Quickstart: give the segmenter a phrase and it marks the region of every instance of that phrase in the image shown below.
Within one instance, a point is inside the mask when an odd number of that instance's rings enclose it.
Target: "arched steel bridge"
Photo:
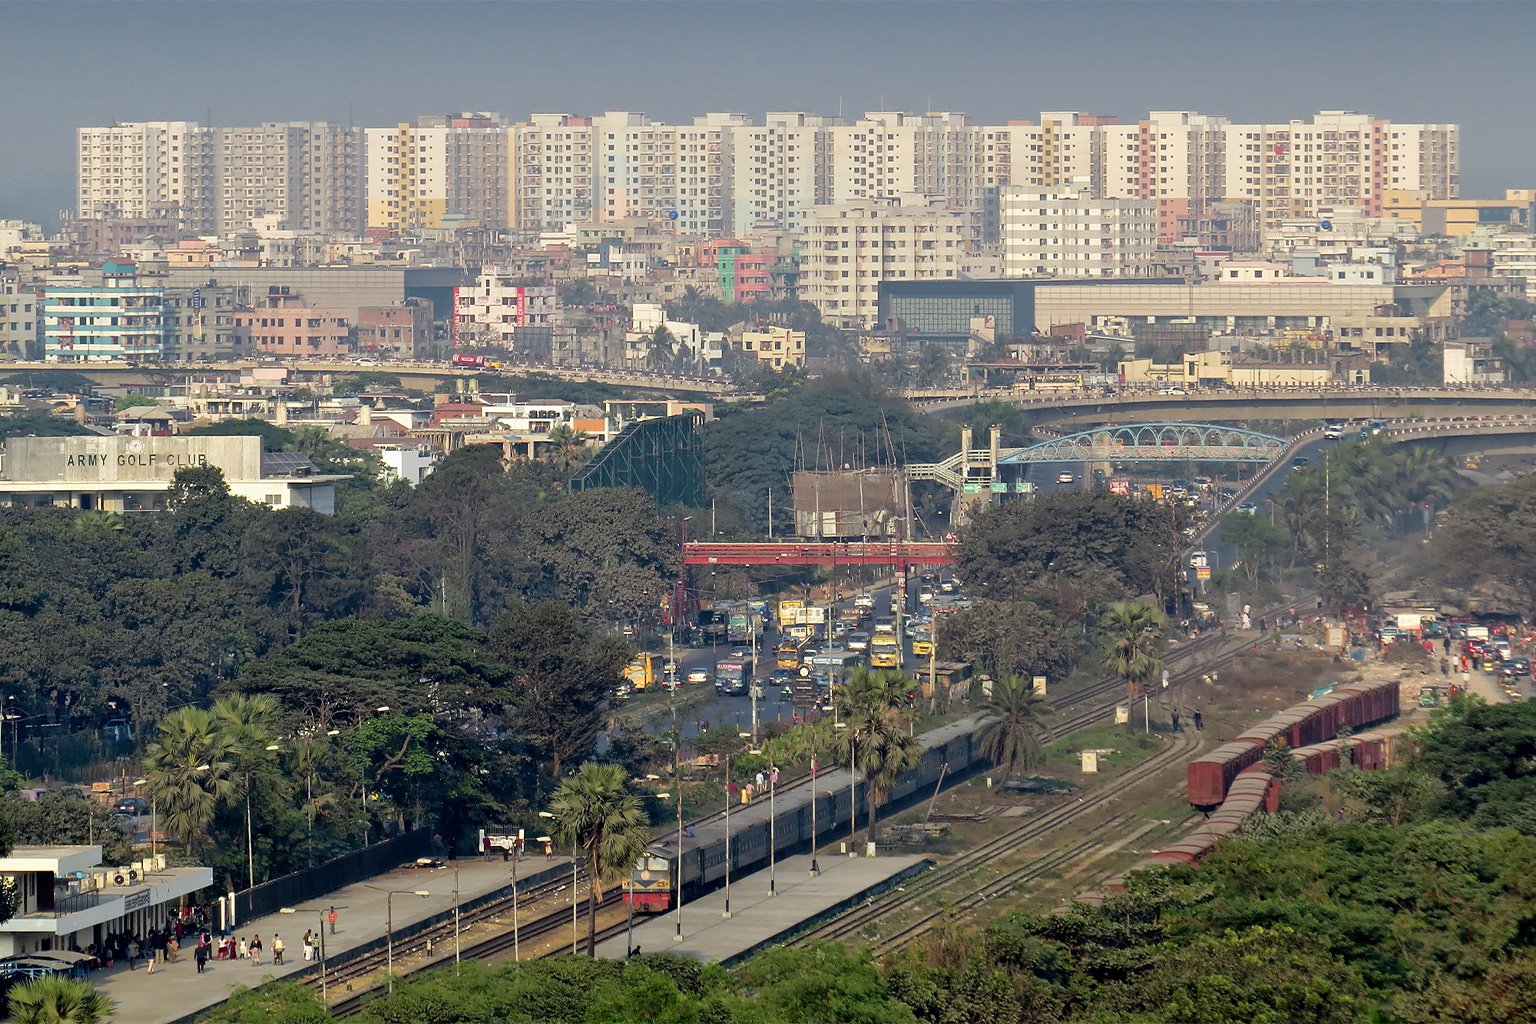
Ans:
[[[999,452],[998,465],[1089,462],[1096,461],[1139,462],[1197,461],[1267,463],[1278,457],[1288,444],[1287,440],[1245,429],[1209,424],[1185,423],[1149,423],[1105,426],[1049,439],[1028,447]]]

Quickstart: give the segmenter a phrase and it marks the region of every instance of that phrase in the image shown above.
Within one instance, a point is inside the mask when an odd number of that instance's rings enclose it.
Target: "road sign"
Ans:
[[[1198,580],[1210,580],[1212,571],[1209,567],[1205,566],[1196,568],[1196,575]]]

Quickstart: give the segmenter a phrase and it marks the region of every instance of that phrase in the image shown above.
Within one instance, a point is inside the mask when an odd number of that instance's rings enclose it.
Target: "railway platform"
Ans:
[[[317,966],[303,961],[301,941],[305,931],[321,927],[321,913],[334,905],[337,915],[336,932],[325,936],[327,960],[332,967],[360,949],[384,942],[390,910],[385,890],[394,890],[392,911],[397,957],[403,934],[424,920],[453,912],[456,868],[460,905],[511,886],[511,866],[498,856],[490,860],[466,857],[437,868],[399,868],[302,904],[305,913],[276,914],[238,923],[232,934],[237,938],[260,934],[264,947],[261,964],[213,960],[198,974],[190,945],[184,948],[177,963],[161,965],[150,975],[141,961],[131,973],[125,963],[93,972],[89,977],[99,990],[119,1004],[114,1019],[135,1024],[174,1024],[190,1020],[227,999],[236,987],[251,988],[273,978],[286,978]],[[563,871],[568,878],[571,867],[570,855],[546,861],[541,852],[522,858],[518,870],[520,888],[545,871]],[[273,934],[280,934],[287,946],[283,966],[272,965]],[[429,892],[425,898],[413,895],[417,890]]]
[[[643,953],[674,952],[706,961],[730,964],[776,942],[837,909],[901,883],[905,879],[928,869],[931,863],[926,857],[911,855],[850,857],[835,843],[818,854],[820,874],[810,875],[810,855],[799,855],[779,860],[774,873],[777,895],[769,895],[770,873],[763,869],[732,881],[730,900],[731,918],[724,918],[725,893],[718,889],[682,906],[682,942],[675,941],[678,916],[676,910],[635,920],[632,943],[624,933],[597,946],[598,955],[621,959],[631,947],[638,946]]]

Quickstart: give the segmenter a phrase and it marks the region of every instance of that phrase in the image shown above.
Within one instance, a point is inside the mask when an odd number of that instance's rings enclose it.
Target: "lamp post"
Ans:
[[[392,994],[394,977],[393,964],[392,896],[397,894],[402,895],[412,895],[423,898],[430,896],[430,892],[426,890],[392,890],[365,884],[364,887],[387,893],[386,895],[387,992]]]
[[[152,813],[152,819],[150,832],[152,852],[152,857],[157,856],[157,795],[154,791],[150,790]],[[137,787],[146,787],[149,782],[146,778],[135,779],[133,784]]]
[[[779,770],[776,765],[770,765],[769,778],[770,812],[770,880],[769,893],[770,897],[776,896],[776,820],[775,807],[776,785],[778,780]]]
[[[251,798],[253,781],[248,766],[246,777],[245,795],[247,835],[248,875],[248,908],[250,905],[250,893],[254,888],[254,866],[253,833]],[[265,752],[275,752],[281,749],[278,744],[270,744],[265,746]]]
[[[730,815],[732,801],[730,764],[731,756],[729,751],[726,755],[725,816],[725,859],[724,906],[722,917],[726,919],[731,918],[730,901],[731,864],[732,856],[731,846]],[[738,738],[749,739],[752,734],[738,731]]]
[[[572,895],[571,893],[573,941],[572,955],[579,955],[578,893],[577,854],[577,839],[573,831],[571,860],[572,876]],[[539,811],[539,816],[543,818],[554,819],[556,815],[547,811]]]
[[[291,915],[299,913],[316,913],[319,926],[317,930],[320,968],[320,977],[322,993],[322,1001],[329,1013],[328,992],[326,974],[325,919],[326,909],[317,907],[285,907],[280,909],[279,913],[285,915]]]
[[[857,813],[858,809],[856,792],[857,772],[857,740],[855,732],[848,732],[850,759],[850,828],[849,853],[850,857],[856,856]],[[847,723],[837,722],[834,727],[840,730],[848,729]]]
[[[817,804],[816,781],[818,768],[817,759],[817,737],[815,729],[815,722],[811,726],[811,745],[810,774],[811,796],[810,800],[811,818],[811,851],[810,874],[815,877],[820,874],[817,856],[817,840],[818,836],[817,819]]]
[[[677,801],[678,841],[677,846],[677,867],[673,887],[676,904],[676,915],[674,943],[680,943],[684,939],[682,918],[683,896],[683,842],[684,838],[683,797],[680,774],[675,774],[675,780],[678,786]]]

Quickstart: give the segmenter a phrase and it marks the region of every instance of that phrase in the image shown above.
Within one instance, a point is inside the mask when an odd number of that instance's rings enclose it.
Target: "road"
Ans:
[[[712,685],[684,684],[677,693],[677,717],[684,737],[697,735],[701,725],[733,724],[741,731],[751,731],[752,700],[749,695],[732,696],[716,695]],[[672,694],[659,689],[633,696],[624,704],[626,714],[640,713],[646,731],[657,733],[670,731],[672,724]],[[688,670],[700,668],[713,672],[716,661],[729,655],[739,645],[722,645],[703,649],[676,647],[675,652],[685,678]],[[795,709],[782,699],[779,685],[765,685],[758,706],[760,730],[766,723],[791,720]],[[760,641],[757,678],[766,679],[775,668],[774,655],[780,635],[769,625]],[[876,618],[888,616],[893,586],[887,585],[867,591],[875,597]],[[926,665],[926,659],[913,658],[909,644],[903,646],[903,668],[910,672]],[[834,604],[832,614],[853,604],[851,595]]]

